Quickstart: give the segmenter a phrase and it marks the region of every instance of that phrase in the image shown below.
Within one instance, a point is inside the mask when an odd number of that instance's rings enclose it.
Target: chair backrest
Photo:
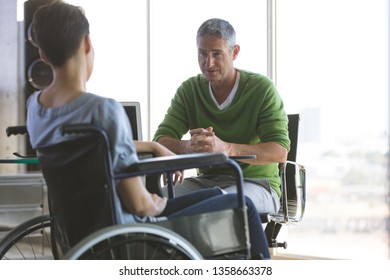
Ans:
[[[288,114],[289,123],[288,127],[289,133],[289,137],[291,142],[290,146],[290,150],[288,154],[288,160],[285,167],[285,179],[287,195],[287,209],[286,214],[290,222],[300,222],[303,216],[304,209],[305,205],[306,196],[305,191],[305,171],[303,167],[296,163],[297,154],[298,142],[299,120],[300,122],[299,114]]]
[[[292,162],[296,162],[297,154],[298,141],[299,123],[300,119],[298,114],[289,114],[288,116],[289,122],[288,127],[290,142],[290,150],[288,154],[287,160]],[[285,177],[286,175],[287,194],[289,206],[288,208],[293,213],[297,206],[296,203],[297,196],[296,189],[296,169],[294,165],[288,164],[286,166],[286,170]]]
[[[288,117],[288,122],[289,120],[288,126],[289,138],[291,142],[290,145],[290,150],[288,154],[287,160],[295,162],[297,157],[298,136],[299,128],[299,124],[300,118],[299,114],[289,114]]]
[[[73,246],[84,237],[93,232],[104,227],[116,224],[116,218],[113,197],[113,185],[112,174],[110,174],[111,166],[111,162],[110,155],[108,151],[108,143],[105,134],[91,133],[78,136],[82,137],[69,141],[43,148],[39,148],[37,152],[41,165],[43,174],[48,188],[48,196],[50,212],[53,220],[52,225],[56,242],[64,254]]]

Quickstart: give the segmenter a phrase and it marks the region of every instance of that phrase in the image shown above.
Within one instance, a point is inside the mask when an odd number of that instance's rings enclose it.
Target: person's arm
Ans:
[[[141,152],[139,153],[146,152],[153,153],[155,157],[168,156],[176,155],[171,150],[156,142],[148,141],[134,141],[134,142],[137,152]]]
[[[287,159],[288,150],[284,147],[277,143],[273,142],[264,142],[266,143],[252,144],[239,144],[229,143],[230,147],[230,151],[229,156],[250,155],[254,155],[257,157],[254,159],[244,159],[239,161],[251,164],[259,164],[280,163],[284,163]]]
[[[159,197],[158,195],[149,193],[145,186],[140,176],[121,179],[117,186],[117,190],[123,207],[129,212],[139,216],[157,216],[162,213],[166,205],[166,198]],[[173,155],[173,153],[158,143],[152,142],[148,142],[134,141],[135,148],[139,152],[150,152],[157,156],[164,156]],[[179,177],[182,182],[182,173],[176,171],[175,182]]]
[[[167,202],[166,198],[159,197],[158,195],[149,193],[145,187],[140,177],[133,177],[127,178],[121,180],[118,185],[117,188],[120,199],[123,206],[129,212],[139,216],[155,216],[159,215],[163,211],[165,207]]]
[[[159,143],[151,141],[134,141],[134,143],[136,147],[137,152],[141,153],[143,152],[152,153],[155,157],[172,156],[176,154],[167,148]],[[177,171],[174,174],[173,183],[175,186],[178,182],[183,183],[184,179],[184,171]]]
[[[267,142],[256,144],[244,144],[230,143],[223,141],[215,135],[211,128],[204,129],[198,128],[190,131],[191,136],[191,140],[179,140],[168,137],[161,137],[158,142],[174,152],[180,154],[202,152],[223,152],[230,156],[249,155],[255,155],[256,159],[250,159],[240,160],[240,161],[251,164],[256,164],[281,163],[286,161],[288,152],[286,148],[275,142]]]
[[[156,141],[158,142],[158,143],[164,146],[171,151],[176,154],[185,154],[192,153],[196,152],[191,148],[191,141],[189,140],[180,140],[170,137],[162,137]]]
[[[166,148],[155,142],[145,142],[133,141],[129,121],[122,105],[111,99],[104,99],[102,103],[95,112],[96,116],[102,116],[104,121],[100,124],[105,130],[111,145],[112,163],[114,173],[121,173],[126,172],[127,167],[133,164],[137,164],[138,158],[135,152],[148,152],[152,153],[156,156],[170,156],[174,154]],[[166,205],[166,199],[150,193],[147,189],[141,177],[131,177],[120,180],[116,186],[116,190],[121,201],[121,205],[130,213],[140,216],[156,216],[162,213]],[[176,176],[182,176],[182,172],[176,172]]]

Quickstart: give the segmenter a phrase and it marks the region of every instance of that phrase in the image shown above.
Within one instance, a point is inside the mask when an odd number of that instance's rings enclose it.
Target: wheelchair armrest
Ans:
[[[243,184],[243,178],[242,171],[238,163],[230,158],[224,153],[196,153],[192,154],[178,155],[162,157],[156,157],[143,159],[127,168],[125,172],[113,175],[115,179],[121,179],[129,177],[148,175],[152,174],[171,173],[178,170],[182,170],[205,167],[209,167],[221,165],[228,165],[233,168],[235,173],[238,197],[238,206],[242,208],[245,204],[242,186]],[[168,178],[172,176],[168,176]]]
[[[141,160],[151,158],[155,157],[154,156],[154,154],[150,152],[138,152],[137,154],[139,159]]]
[[[179,155],[160,157],[156,157],[140,160],[139,162],[128,167],[127,172],[135,173],[140,172],[144,173],[145,172],[154,171],[158,172],[182,170],[199,167],[211,166],[221,164],[227,162],[229,158],[225,154],[221,153],[196,153],[192,154]]]
[[[217,165],[229,165],[234,170],[235,174],[238,198],[238,207],[244,208],[245,202],[242,186],[243,186],[243,175],[240,165],[235,161],[231,159],[224,153],[194,153],[192,154],[178,155],[162,157],[154,157],[143,159],[127,168],[125,172],[112,175],[114,179],[121,179],[129,177],[140,176],[155,174],[167,173],[171,176],[168,176],[169,184],[172,184],[172,178],[171,174],[176,171],[195,168],[216,166]],[[85,123],[79,124],[67,124],[62,126],[62,134],[73,133],[97,133],[106,143],[107,147],[109,147],[109,142],[105,133],[102,129],[93,125]]]

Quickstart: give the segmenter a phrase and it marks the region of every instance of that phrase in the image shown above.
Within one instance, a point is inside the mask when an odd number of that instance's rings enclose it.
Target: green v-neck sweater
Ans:
[[[210,95],[208,81],[200,74],[190,78],[181,84],[171,102],[163,121],[159,126],[154,136],[154,142],[163,137],[169,137],[180,139],[191,129],[212,127],[217,136],[224,141],[233,143],[248,144],[255,144],[265,142],[275,142],[288,149],[290,145],[288,134],[288,119],[280,96],[272,81],[265,76],[240,69],[240,79],[237,91],[231,104],[223,110],[217,108]],[[240,163],[245,178],[262,179],[268,179],[273,189],[280,195],[280,180],[277,162],[273,164],[256,165]],[[199,174],[226,174],[233,175],[232,170],[224,168],[200,169]]]

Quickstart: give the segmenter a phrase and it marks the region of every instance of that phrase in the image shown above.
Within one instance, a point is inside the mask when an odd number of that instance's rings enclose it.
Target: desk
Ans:
[[[0,164],[39,164],[39,160],[36,158],[9,158],[4,159],[0,159]]]
[[[0,158],[0,164],[39,164],[39,160],[36,158]],[[153,156],[153,154],[152,153],[148,153],[144,152],[146,153],[138,153],[138,157],[142,160],[143,159],[152,158]]]
[[[241,155],[237,156],[229,156],[229,158],[234,160],[245,159],[255,159],[256,157],[256,155]]]
[[[13,164],[39,164],[39,160],[36,158],[11,158],[7,159],[0,159],[0,164],[4,163]],[[256,158],[256,155],[242,155],[238,156],[230,156],[230,158],[235,160],[242,159],[252,159]],[[152,153],[148,153],[144,152],[146,153],[138,153],[139,159],[143,159],[152,158],[153,156],[153,154]]]

